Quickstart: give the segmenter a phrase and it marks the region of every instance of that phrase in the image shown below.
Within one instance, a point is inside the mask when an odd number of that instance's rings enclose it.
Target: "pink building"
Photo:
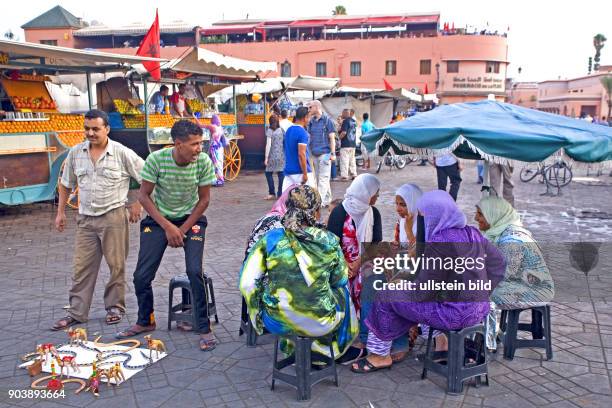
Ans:
[[[602,66],[599,72],[588,76],[565,80],[551,80],[538,83],[538,98],[537,109],[573,117],[577,117],[588,115],[592,117],[601,119],[608,116],[607,94],[600,81],[601,78],[612,73],[612,66]]]
[[[73,32],[85,26],[82,20],[58,5],[30,21],[21,26],[25,33],[25,41],[35,43],[68,47],[75,48],[75,44]]]
[[[510,83],[507,88],[507,99],[509,103],[533,109],[537,107],[538,97],[538,82],[516,82],[514,83]]]

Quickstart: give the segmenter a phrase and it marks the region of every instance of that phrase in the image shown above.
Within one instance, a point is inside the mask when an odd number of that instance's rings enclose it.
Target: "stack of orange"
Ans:
[[[49,132],[53,130],[50,125],[49,121],[22,121],[14,122],[0,122],[0,133],[34,133]]]
[[[264,124],[264,116],[262,115],[245,115],[246,124]]]
[[[159,114],[153,114],[149,116],[149,127],[153,128],[158,127],[168,127],[166,128],[172,127],[175,121],[173,117],[171,115]]]
[[[59,131],[63,131],[67,130],[83,132],[84,126],[84,115],[64,114],[51,114],[49,122],[51,126],[52,130]]]
[[[144,128],[145,126],[145,120],[144,115],[128,115],[130,116],[125,116],[124,115],[123,120],[125,127],[126,128]]]
[[[218,115],[220,119],[223,126],[228,126],[235,125],[236,123],[236,118],[234,114],[224,113],[219,113]]]
[[[67,147],[71,147],[79,143],[83,142],[85,138],[83,131],[73,131],[75,132],[58,133],[57,136],[61,143]]]

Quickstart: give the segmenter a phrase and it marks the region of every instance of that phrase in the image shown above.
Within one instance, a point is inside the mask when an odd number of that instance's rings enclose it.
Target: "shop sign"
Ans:
[[[5,53],[1,52],[0,53],[0,64],[3,65],[8,65],[9,61],[9,55]]]
[[[474,77],[469,76],[467,77],[460,77],[456,76],[452,78],[452,88],[457,89],[475,89],[504,90],[504,84],[502,79],[491,77],[480,77],[482,76]]]

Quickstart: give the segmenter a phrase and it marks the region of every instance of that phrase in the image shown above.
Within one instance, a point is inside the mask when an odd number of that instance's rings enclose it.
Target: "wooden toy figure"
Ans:
[[[51,369],[52,377],[47,384],[47,389],[51,391],[58,391],[62,389],[63,385],[61,381],[57,379],[56,380],[55,365],[53,361],[51,363]]]
[[[144,338],[147,342],[147,345],[150,352],[150,354],[149,358],[152,358],[152,351],[155,350],[156,352],[156,358],[160,357],[159,356],[159,352],[166,352],[166,349],[164,344],[161,340],[151,339],[151,335],[145,335]]]
[[[66,331],[70,340],[70,345],[78,344],[84,341],[87,341],[87,333],[86,329],[82,328],[68,328]]]
[[[66,368],[67,376],[69,379],[69,371],[71,367],[75,372],[80,372],[74,356],[63,356],[60,360],[57,356],[56,359],[57,362],[60,367],[60,378],[64,377],[63,376],[63,372],[65,366]]]
[[[34,361],[34,363],[28,366],[27,365],[27,370],[30,376],[32,377],[36,376],[42,372],[42,362],[43,362],[42,358],[39,358]]]
[[[100,378],[95,361],[92,366],[93,371],[91,376],[88,379],[86,391],[90,391],[92,392],[94,396],[98,397],[99,396],[99,392]]]

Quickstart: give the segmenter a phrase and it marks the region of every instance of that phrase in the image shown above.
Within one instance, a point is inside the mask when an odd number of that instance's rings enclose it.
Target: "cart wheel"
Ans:
[[[66,205],[70,208],[74,209],[78,209],[79,207],[80,200],[79,199],[79,188],[77,187],[71,191],[66,202]],[[65,160],[62,164],[59,174],[58,180],[58,184],[56,187],[57,193],[56,193],[59,198],[59,184],[61,181],[61,179],[63,172],[65,164]]]
[[[240,172],[241,166],[241,155],[240,150],[238,146],[237,141],[231,140],[228,145],[225,149],[224,154],[224,177],[226,181],[232,181],[237,178]]]

